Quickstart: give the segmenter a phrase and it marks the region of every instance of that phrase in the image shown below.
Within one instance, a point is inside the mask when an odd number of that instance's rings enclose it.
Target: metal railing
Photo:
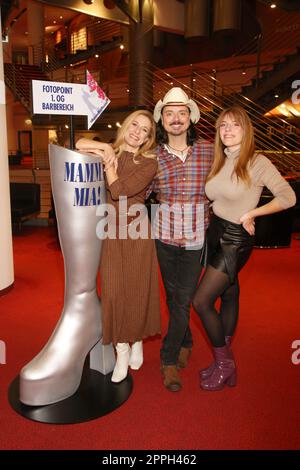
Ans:
[[[145,67],[146,73],[149,78],[149,84],[153,83],[153,87],[149,86],[145,94],[145,105],[152,109],[155,102],[162,97],[171,86],[180,86],[186,90],[198,104],[202,113],[202,118],[198,127],[201,135],[205,138],[211,138],[214,131],[214,123],[221,110],[234,104],[239,104],[245,108],[255,125],[257,144],[260,149],[277,152],[280,148],[281,153],[288,151],[298,151],[298,143],[295,136],[289,134],[293,128],[287,120],[280,118],[276,119],[266,116],[266,110],[242,95],[237,93],[229,87],[225,86],[213,75],[205,73],[199,74],[194,71],[189,76],[177,78],[149,63]],[[117,79],[103,84],[104,90],[112,102],[111,108],[128,107],[128,98],[129,92],[128,77],[122,79]],[[19,70],[11,64],[6,64],[6,80],[14,81],[18,95],[25,94],[26,86]],[[68,81],[79,83],[85,83],[85,71],[74,69],[65,76],[65,71],[60,71],[63,75],[56,74],[55,81]],[[91,71],[97,81],[101,81],[101,71]]]
[[[300,45],[300,13],[296,12],[288,12],[281,9],[280,16],[275,21],[273,29],[266,32],[262,29],[253,39],[239,50],[231,57],[233,61],[238,55],[239,57],[254,54],[256,55],[256,74],[255,79],[257,87],[264,71],[270,70],[269,65],[265,62],[272,62],[273,66],[284,61],[287,56],[292,54],[299,53],[298,49]]]
[[[49,37],[39,44],[33,47],[33,55],[34,63],[40,66],[50,76],[52,72],[61,68],[65,65],[70,65],[74,60],[74,65],[78,61],[79,54],[87,53],[87,57],[94,54],[101,54],[101,49],[110,43],[116,43],[121,41],[122,33],[120,24],[108,20],[95,18],[93,21],[90,21],[79,27],[79,30],[71,30],[67,28],[62,34],[59,42],[55,41],[54,37]]]
[[[173,86],[181,86],[197,103],[201,112],[201,118],[197,128],[202,138],[212,138],[214,134],[214,125],[217,118],[222,110],[233,105],[241,105],[247,112],[254,125],[257,148],[262,151],[266,151],[273,155],[283,171],[292,168],[298,171],[300,170],[299,149],[299,138],[296,133],[297,129],[288,121],[282,118],[275,119],[266,115],[266,110],[257,104],[240,94],[235,93],[232,89],[226,87],[212,75],[208,74],[198,74],[194,72],[192,77],[186,77],[180,80],[175,77],[170,76],[170,74],[149,64],[149,73],[153,75],[154,79],[153,100],[147,100],[147,104],[150,108],[157,100],[163,96],[170,87],[170,80]]]

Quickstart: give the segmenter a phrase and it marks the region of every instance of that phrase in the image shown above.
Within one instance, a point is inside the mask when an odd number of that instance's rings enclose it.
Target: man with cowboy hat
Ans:
[[[204,236],[208,223],[208,201],[204,192],[205,181],[211,167],[213,156],[213,144],[204,140],[198,140],[195,125],[201,116],[197,105],[180,87],[174,87],[167,92],[163,99],[158,101],[154,110],[154,119],[157,124],[157,142],[158,170],[150,189],[156,193],[160,205],[154,221],[157,253],[165,289],[170,316],[167,333],[163,340],[161,351],[161,370],[165,387],[172,392],[182,389],[181,379],[177,369],[186,367],[192,349],[192,336],[189,324],[191,300],[199,280],[202,268],[201,263]]]

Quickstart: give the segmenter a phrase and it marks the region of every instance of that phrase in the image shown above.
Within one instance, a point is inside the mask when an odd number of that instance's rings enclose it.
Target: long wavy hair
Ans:
[[[233,173],[240,179],[247,184],[250,185],[250,177],[248,169],[250,164],[252,163],[255,157],[254,131],[252,123],[247,113],[242,107],[234,105],[222,111],[216,122],[216,132],[214,148],[214,159],[212,167],[207,179],[208,180],[218,174],[225,162],[226,157],[224,152],[225,146],[220,137],[220,125],[226,116],[229,116],[241,125],[243,132],[240,151],[238,159],[237,159]]]
[[[118,130],[115,142],[113,143],[113,147],[117,156],[119,156],[124,149],[125,145],[125,141],[124,137],[126,132],[128,128],[135,119],[139,116],[143,116],[149,119],[151,125],[149,134],[147,139],[143,145],[139,148],[134,157],[143,156],[147,158],[157,158],[154,152],[156,131],[156,125],[152,115],[153,114],[146,110],[137,110],[128,115],[123,122],[121,127]]]
[[[168,134],[164,128],[161,119],[160,119],[156,126],[156,140],[159,145],[168,144],[169,140],[168,138]],[[191,146],[197,139],[198,138],[196,126],[191,122],[189,127],[187,131],[187,145]]]

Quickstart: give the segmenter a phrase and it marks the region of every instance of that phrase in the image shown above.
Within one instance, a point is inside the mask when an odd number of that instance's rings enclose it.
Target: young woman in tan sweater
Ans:
[[[213,349],[215,361],[207,368],[200,371],[201,387],[205,390],[213,391],[222,389],[225,384],[233,387],[236,383],[236,367],[230,345],[237,323],[239,306],[239,291],[238,274],[249,258],[254,244],[255,218],[260,216],[274,213],[288,208],[294,205],[296,200],[293,190],[270,161],[264,155],[255,153],[253,126],[246,112],[237,105],[223,111],[216,122],[215,154],[213,165],[207,180],[205,190],[213,212],[207,234],[208,259],[207,268],[193,299],[193,305],[201,319]],[[270,190],[275,197],[268,204],[257,207],[264,185]],[[215,302],[220,296],[221,304],[219,314],[215,308]]]

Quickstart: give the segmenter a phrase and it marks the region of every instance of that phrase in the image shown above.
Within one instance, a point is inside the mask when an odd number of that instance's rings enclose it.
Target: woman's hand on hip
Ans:
[[[240,218],[240,221],[246,231],[252,236],[255,234],[255,219],[251,214],[250,212],[246,213]]]

